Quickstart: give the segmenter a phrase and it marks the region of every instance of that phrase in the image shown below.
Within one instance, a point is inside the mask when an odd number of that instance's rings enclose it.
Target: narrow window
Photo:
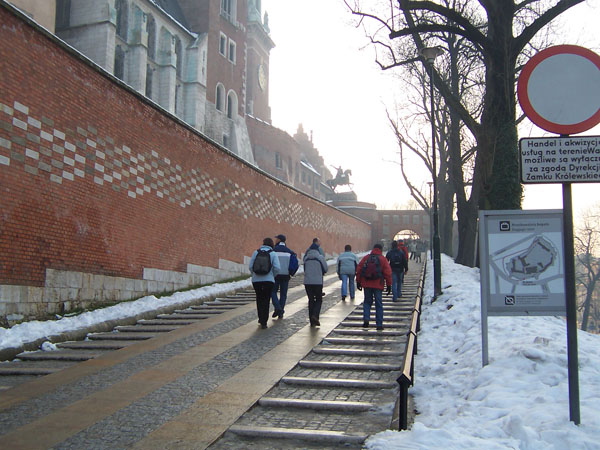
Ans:
[[[226,57],[227,51],[227,38],[225,34],[221,33],[220,36],[219,48],[219,52],[222,56]]]
[[[183,64],[183,56],[181,40],[179,38],[175,38],[176,40],[175,46],[176,64],[176,73],[178,78],[182,78]]]
[[[116,32],[118,36],[127,41],[128,17],[128,6],[126,0],[117,0],[115,5],[116,9],[116,17],[117,27]]]
[[[275,155],[275,164],[276,168],[282,168],[281,157],[279,152],[276,152]]]
[[[224,87],[223,85],[219,83],[216,88],[216,99],[215,103],[216,107],[217,110],[222,111],[224,110],[224,102],[225,92]]]
[[[57,0],[56,9],[56,16],[55,27],[57,31],[59,31],[70,27],[70,20],[71,0]]]
[[[227,96],[227,117],[230,119],[234,119],[237,113],[237,97],[235,93],[236,92],[230,91]]]
[[[156,24],[155,20],[152,15],[149,15],[147,24],[148,42],[148,58],[152,59],[156,59]]]
[[[236,62],[236,44],[234,41],[230,40],[229,41],[229,46],[228,57],[229,61],[233,63],[234,65]]]
[[[121,46],[117,46],[115,49],[114,71],[114,75],[121,80],[124,81],[125,56],[125,52]]]
[[[145,93],[146,97],[152,99],[153,79],[153,71],[152,67],[148,64],[146,68],[146,80]]]

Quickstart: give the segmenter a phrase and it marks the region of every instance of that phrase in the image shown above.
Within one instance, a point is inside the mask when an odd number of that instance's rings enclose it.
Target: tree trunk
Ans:
[[[481,142],[478,138],[479,151],[485,153],[482,177],[482,194],[479,205],[481,209],[521,209],[522,187],[520,183],[518,156],[518,143],[516,127],[516,97],[514,79],[516,55],[512,48],[513,9],[491,2],[494,6],[488,12],[489,40],[495,44],[485,57],[486,73],[486,89],[484,97],[484,107],[481,119]]]

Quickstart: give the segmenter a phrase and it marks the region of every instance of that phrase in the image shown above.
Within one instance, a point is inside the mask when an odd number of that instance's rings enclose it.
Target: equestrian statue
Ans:
[[[326,180],[328,186],[335,191],[335,187],[342,185],[350,185],[350,175],[352,175],[352,170],[348,169],[344,171],[341,167],[330,166],[336,169],[337,173],[334,179]]]

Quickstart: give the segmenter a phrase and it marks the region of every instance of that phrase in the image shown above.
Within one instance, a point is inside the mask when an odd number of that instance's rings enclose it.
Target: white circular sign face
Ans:
[[[570,134],[582,132],[600,123],[600,56],[582,47],[563,45],[549,48],[535,55],[525,66],[519,78],[518,89],[519,102],[529,119],[534,123],[545,130],[561,134]]]

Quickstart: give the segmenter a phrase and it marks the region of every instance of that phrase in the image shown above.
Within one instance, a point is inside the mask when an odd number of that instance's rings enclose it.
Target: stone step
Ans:
[[[228,311],[224,310],[213,310],[205,308],[202,308],[202,311],[198,311],[200,310],[200,308],[196,309],[195,307],[193,313],[187,313],[190,314],[194,314],[198,315],[199,314],[208,315],[212,316],[221,314]]]
[[[113,340],[122,341],[120,340],[130,341],[147,340],[156,337],[156,333],[129,332],[118,331],[120,332],[95,333],[86,335],[89,340]]]
[[[312,351],[317,354],[338,355],[363,356],[398,356],[398,357],[403,355],[403,351],[387,350],[359,349],[352,349],[336,347],[324,346],[316,346]]]
[[[203,307],[196,307],[198,308],[193,308],[182,310],[177,310],[173,311],[173,314],[182,315],[188,315],[209,314],[218,314],[222,313],[226,311],[225,309],[215,309]]]
[[[128,340],[124,341],[116,340],[91,340],[87,341],[83,341],[63,342],[56,345],[61,349],[88,350],[115,350],[123,348],[129,346],[133,344],[139,343],[139,340]]]
[[[233,310],[239,307],[239,305],[235,305],[215,304],[202,304],[195,308],[192,308],[196,311],[205,310],[215,310],[226,311]]]
[[[391,389],[397,386],[397,382],[388,381],[370,380],[352,379],[330,378],[295,377],[291,376],[285,376],[281,378],[281,382],[287,384],[307,386],[326,387],[339,387],[357,389]]]
[[[408,328],[408,323],[394,322],[383,320],[383,328]],[[339,324],[340,326],[347,327],[362,327],[364,321],[351,321],[345,320]],[[370,322],[370,328],[374,328],[376,327],[374,318],[372,318]]]
[[[0,376],[21,376],[25,375],[42,376],[51,374],[62,370],[62,368],[25,367],[0,367]]]
[[[174,324],[170,323],[167,325],[159,326],[145,325],[143,326],[139,325],[117,326],[115,329],[120,332],[127,333],[138,333],[142,334],[149,333],[163,333],[173,331],[182,327],[178,326],[171,326]]]
[[[179,319],[179,320],[158,319],[154,319],[142,320],[138,321],[138,325],[145,326],[168,325],[181,325],[183,326],[192,324],[197,322],[188,317],[188,320]]]
[[[404,317],[389,316],[386,311],[384,314],[384,321],[391,322],[408,322],[410,319],[410,315],[408,315]],[[350,314],[346,319],[351,321],[354,320],[363,320],[363,316],[361,313],[360,315],[356,314]]]
[[[383,339],[374,340],[376,339],[358,338],[347,338],[343,337],[339,338],[331,337],[327,337],[323,340],[329,344],[340,345],[363,345],[367,346],[390,345],[395,345],[401,342],[397,340]]]
[[[264,397],[259,400],[258,405],[265,407],[277,407],[300,408],[319,410],[351,412],[356,412],[367,411],[376,406],[375,404],[366,402],[340,401],[310,400]]]
[[[58,350],[56,351],[49,351],[25,352],[17,355],[16,358],[22,360],[29,361],[57,360],[62,361],[84,361],[95,358],[106,353],[102,351],[86,351],[88,352],[80,351]]]
[[[241,436],[263,438],[272,438],[295,439],[339,445],[361,445],[369,435],[363,434],[348,434],[343,432],[315,430],[310,430],[295,428],[284,428],[255,426],[233,425],[228,431]]]
[[[337,328],[332,331],[338,334],[342,335],[363,336],[406,336],[407,331],[393,330],[388,330],[378,331],[374,329],[366,329],[362,328],[358,329],[346,328]]]
[[[190,320],[192,324],[193,321],[205,319],[209,318],[210,316],[203,314],[160,314],[155,318],[162,320],[171,320],[175,321],[180,320]]]
[[[366,363],[339,361],[320,361],[302,360],[298,362],[300,367],[318,369],[330,369],[353,370],[385,371],[396,371],[401,369],[401,365],[388,364]]]

